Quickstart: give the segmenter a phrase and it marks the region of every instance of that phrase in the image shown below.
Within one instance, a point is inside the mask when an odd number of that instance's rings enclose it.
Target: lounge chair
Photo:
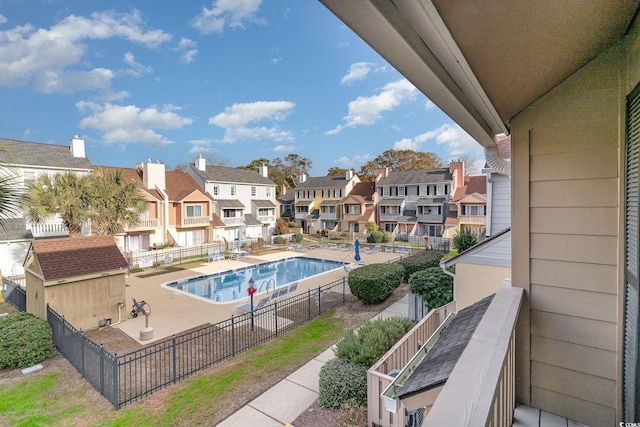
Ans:
[[[390,244],[386,246],[385,252],[389,253],[393,253],[394,251],[393,245]]]
[[[351,245],[342,249],[345,251],[350,251],[355,249],[355,244],[351,244]]]
[[[395,251],[395,253],[403,254],[404,252],[404,246],[398,246]]]
[[[380,251],[380,246],[378,245],[376,245],[367,252],[372,253],[376,253]]]
[[[335,249],[341,249],[345,248],[346,244],[338,244],[340,245],[336,245],[332,248]]]
[[[290,284],[288,288],[288,293],[290,294],[296,291],[298,286],[298,282],[294,282]]]
[[[220,251],[216,251],[214,252],[209,252],[208,255],[208,262],[216,261],[224,259],[225,258],[221,255]]]
[[[236,313],[240,312],[249,313],[252,311],[251,308],[251,304],[249,303],[245,303],[234,307],[234,311],[236,311]],[[263,298],[258,302],[258,303],[253,306],[253,310],[254,312],[259,309],[263,307],[270,301],[272,297],[271,296],[267,296]]]

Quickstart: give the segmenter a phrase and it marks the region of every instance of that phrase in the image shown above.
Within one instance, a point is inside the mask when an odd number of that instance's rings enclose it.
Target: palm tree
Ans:
[[[0,228],[4,229],[6,220],[10,218],[18,217],[20,214],[20,192],[17,183],[17,174],[8,169],[4,168],[0,165]]]
[[[103,235],[107,234],[112,235],[124,232],[125,228],[137,225],[140,219],[140,215],[146,211],[148,203],[142,194],[139,181],[127,181],[121,170],[108,170],[97,168],[92,175],[91,198],[92,219],[98,234]]]
[[[22,206],[26,216],[31,222],[40,223],[58,214],[67,228],[71,237],[80,235],[84,223],[91,218],[89,198],[90,178],[86,176],[80,176],[73,172],[69,171],[52,175],[42,174],[34,181],[28,184],[22,200]]]

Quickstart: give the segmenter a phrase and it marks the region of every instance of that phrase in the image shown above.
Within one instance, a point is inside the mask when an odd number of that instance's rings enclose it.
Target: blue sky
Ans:
[[[357,168],[389,148],[434,152],[446,162],[462,155],[483,159],[480,146],[316,0],[209,0],[205,2],[49,0],[0,0],[0,138],[67,145],[75,133],[85,139],[87,154],[93,164],[130,167],[149,158],[162,161],[170,167],[192,161],[199,153],[225,159],[230,166],[244,165],[257,158],[284,157],[293,152],[313,161],[311,176],[322,176],[331,166]]]

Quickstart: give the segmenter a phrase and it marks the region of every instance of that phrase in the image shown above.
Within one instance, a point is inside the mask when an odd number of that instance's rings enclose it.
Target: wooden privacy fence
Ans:
[[[308,321],[331,308],[341,304],[353,297],[349,292],[345,277],[331,283],[292,297],[269,304],[253,312],[240,315],[215,324],[206,325],[152,344],[144,348],[121,355],[109,352],[86,337],[47,305],[47,319],[52,328],[54,342],[66,359],[117,409],[124,405],[143,398],[155,391],[170,385],[214,364],[248,350]]]

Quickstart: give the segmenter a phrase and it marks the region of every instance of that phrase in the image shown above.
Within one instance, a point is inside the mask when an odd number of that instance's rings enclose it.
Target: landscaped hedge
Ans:
[[[371,264],[351,271],[348,276],[348,282],[351,293],[365,304],[374,304],[382,302],[392,294],[395,289],[401,285],[404,273],[404,267],[399,264]]]
[[[410,290],[414,293],[423,297],[426,301],[429,309],[433,309],[438,308],[452,301],[453,299],[453,278],[442,271],[441,267],[432,267],[415,273],[410,276],[409,281]]]
[[[320,406],[332,408],[339,408],[346,404],[357,406],[366,405],[367,401],[367,367],[363,365],[354,363],[347,359],[341,358],[336,358],[328,361],[321,369],[319,376],[319,391],[318,402]]]
[[[439,251],[421,251],[402,259],[395,262],[401,265],[405,268],[404,279],[408,281],[410,276],[414,273],[432,267],[438,267],[442,258],[445,254]]]
[[[415,325],[408,318],[398,317],[392,317],[393,318],[378,319],[370,321],[362,325],[357,331],[349,331],[336,345],[335,353],[337,357],[349,359],[352,362],[364,365],[368,368],[372,366],[398,341]]]
[[[0,318],[0,369],[15,368],[26,368],[41,362],[56,355],[56,351],[52,338],[52,332],[49,324],[45,321],[36,317],[31,314],[22,312]]]

